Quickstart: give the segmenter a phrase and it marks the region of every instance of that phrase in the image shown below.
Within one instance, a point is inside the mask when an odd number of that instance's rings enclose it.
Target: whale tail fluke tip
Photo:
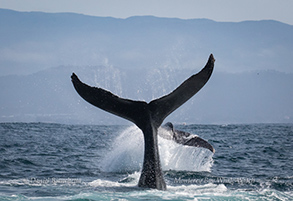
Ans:
[[[215,58],[214,58],[213,54],[210,54],[209,61],[213,63],[215,62]]]

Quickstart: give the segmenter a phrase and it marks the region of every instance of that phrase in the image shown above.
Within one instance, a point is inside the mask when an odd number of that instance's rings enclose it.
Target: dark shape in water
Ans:
[[[103,89],[89,86],[81,82],[75,74],[73,73],[71,77],[74,86],[79,95],[87,101],[97,107],[101,109],[126,119],[134,123],[142,130],[144,137],[145,150],[144,151],[144,158],[142,172],[139,180],[138,187],[151,188],[162,190],[166,190],[166,185],[164,180],[160,163],[157,137],[158,129],[166,117],[192,97],[195,94],[204,86],[209,79],[212,73],[215,61],[213,55],[211,54],[205,67],[197,74],[193,75],[182,83],[179,87],[169,94],[160,98],[153,100],[149,103],[142,101],[135,101],[121,98]]]
[[[166,135],[159,133],[160,136],[166,139],[170,140],[174,140],[176,143],[188,146],[199,147],[205,148],[210,150],[211,152],[215,153],[215,148],[214,150],[213,146],[203,139],[198,136],[191,134],[190,133],[174,129],[174,127],[172,123],[171,122],[167,122],[166,124],[161,127],[171,132],[171,135]]]

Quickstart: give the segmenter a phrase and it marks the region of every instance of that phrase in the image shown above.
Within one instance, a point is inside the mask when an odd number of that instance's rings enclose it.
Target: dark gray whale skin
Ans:
[[[126,119],[134,123],[142,130],[144,137],[144,158],[142,172],[139,181],[138,186],[144,188],[151,188],[161,190],[166,190],[166,185],[161,168],[158,147],[158,129],[166,117],[192,97],[195,94],[204,86],[211,76],[214,66],[214,62],[215,60],[212,54],[211,54],[205,67],[198,73],[193,75],[185,81],[171,93],[148,103],[143,101],[137,101],[121,98],[101,88],[93,87],[87,85],[81,82],[77,76],[73,73],[71,77],[73,85],[80,96],[88,102],[101,109]]]
[[[160,136],[166,139],[175,141],[176,143],[181,144],[187,146],[199,147],[204,148],[209,150],[213,153],[215,153],[215,150],[212,145],[207,142],[207,141],[203,139],[198,136],[191,134],[190,133],[174,129],[174,127],[172,123],[170,122],[168,122],[161,127],[163,128],[171,133],[171,135],[166,136],[161,134],[159,131],[159,134]]]

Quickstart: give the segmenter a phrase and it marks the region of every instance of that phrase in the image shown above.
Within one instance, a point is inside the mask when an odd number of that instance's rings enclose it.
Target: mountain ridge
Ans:
[[[197,72],[177,69],[150,69],[142,71],[138,69],[129,69],[122,72],[115,67],[97,66],[83,68],[67,66],[48,69],[27,76],[13,75],[0,77],[1,93],[0,104],[0,122],[47,122],[73,124],[129,124],[129,122],[101,110],[92,106],[79,97],[71,84],[70,76],[73,71],[86,83],[92,86],[101,87],[121,97],[135,100],[150,101],[169,93],[192,74]],[[232,123],[292,123],[293,109],[292,111],[293,92],[291,88],[293,84],[293,74],[271,71],[253,71],[255,72],[236,73],[214,72],[211,78],[205,87],[189,101],[168,117],[168,121],[179,123],[221,124]]]
[[[38,12],[26,12],[8,11],[1,9],[0,13],[1,19],[0,41],[2,45],[0,49],[0,75],[19,73],[27,73],[21,70],[23,66],[31,72],[60,65],[104,65],[106,59],[112,65],[122,68],[147,68],[155,66],[161,67],[172,64],[176,68],[191,68],[196,64],[201,64],[211,52],[215,55],[219,67],[215,70],[231,72],[240,72],[253,69],[277,69],[283,72],[293,72],[290,64],[287,60],[293,53],[293,26],[272,20],[235,22],[216,22],[211,20],[199,19],[160,18],[152,16],[138,16],[122,19],[107,17],[99,17],[70,13],[59,13],[55,14]],[[8,12],[10,15],[4,14]]]
[[[141,16],[119,19],[108,17],[99,17],[68,13],[25,13],[0,9],[0,95],[0,122],[22,121],[27,122],[35,121],[61,123],[104,124],[127,124],[123,120],[95,108],[82,100],[74,90],[70,80],[71,73],[75,72],[82,80],[90,85],[105,88],[120,96],[132,99],[149,101],[169,93],[191,75],[198,72],[205,64],[210,53],[214,54],[216,60],[214,73],[205,87],[189,101],[170,116],[168,120],[177,123],[293,123],[293,113],[292,108],[293,96],[291,86],[293,86],[293,68],[290,59],[293,54],[293,26],[274,21],[217,22],[205,19],[182,19],[160,18],[152,16]]]

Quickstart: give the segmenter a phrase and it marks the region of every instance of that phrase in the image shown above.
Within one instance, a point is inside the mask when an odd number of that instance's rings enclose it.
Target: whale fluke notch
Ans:
[[[201,89],[209,79],[212,73],[214,66],[214,62],[215,60],[212,54],[211,54],[205,67],[198,73],[192,76],[186,80],[178,87],[174,91],[167,95],[147,103],[143,101],[137,101],[121,98],[104,89],[89,86],[80,81],[78,77],[73,73],[71,77],[73,85],[80,96],[88,102],[101,109],[126,119],[134,123],[142,130],[144,137],[144,159],[142,171],[139,181],[138,187],[153,188],[161,190],[165,190],[166,186],[161,168],[159,156],[158,144],[157,139],[158,129],[166,117],[183,104]]]
[[[71,77],[75,88],[79,95],[88,102],[97,107],[101,109],[126,119],[134,123],[139,127],[139,118],[136,114],[140,114],[138,110],[138,105],[145,105],[144,108],[148,106],[151,112],[153,119],[156,124],[156,127],[159,127],[167,116],[183,104],[201,89],[206,83],[209,79],[212,73],[214,65],[215,60],[212,54],[211,54],[207,63],[205,67],[198,73],[192,76],[186,80],[178,87],[174,91],[167,95],[152,101],[148,104],[143,101],[135,101],[121,98],[115,95],[108,91],[101,88],[93,87],[87,85],[81,82],[74,72]]]

